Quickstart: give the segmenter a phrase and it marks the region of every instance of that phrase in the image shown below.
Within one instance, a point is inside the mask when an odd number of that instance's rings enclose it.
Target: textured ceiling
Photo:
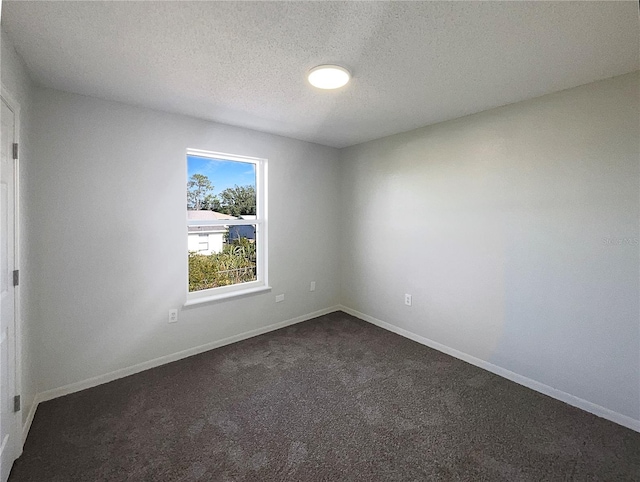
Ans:
[[[57,89],[151,107],[334,146],[342,147],[640,69],[638,2],[626,2],[260,2],[3,2],[2,24],[37,83]],[[351,69],[354,80],[340,91],[318,91],[307,84],[304,73],[312,66],[333,61]]]

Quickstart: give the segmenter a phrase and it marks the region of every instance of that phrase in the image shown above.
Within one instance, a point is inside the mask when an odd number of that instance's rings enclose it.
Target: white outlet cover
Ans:
[[[409,294],[405,294],[405,305],[410,306],[412,305],[412,296]]]
[[[169,311],[169,323],[176,323],[178,320],[178,310],[176,309],[172,309],[170,310]]]
[[[276,295],[275,299],[277,303],[280,302],[284,301],[284,294],[279,294],[281,295]]]
[[[310,284],[310,290],[311,292],[315,291],[316,287],[316,283],[315,281],[311,281]]]

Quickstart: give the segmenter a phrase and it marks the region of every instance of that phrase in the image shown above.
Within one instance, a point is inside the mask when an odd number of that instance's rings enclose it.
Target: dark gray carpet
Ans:
[[[38,408],[24,452],[13,468],[10,482],[33,481],[389,481],[458,480],[480,481],[601,480],[640,480],[640,434],[577,409],[340,312],[338,312],[44,403]]]

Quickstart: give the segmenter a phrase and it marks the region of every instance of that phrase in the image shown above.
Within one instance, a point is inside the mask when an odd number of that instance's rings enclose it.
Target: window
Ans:
[[[199,150],[187,149],[187,202],[188,272],[187,305],[231,297],[270,289],[267,282],[266,160]]]

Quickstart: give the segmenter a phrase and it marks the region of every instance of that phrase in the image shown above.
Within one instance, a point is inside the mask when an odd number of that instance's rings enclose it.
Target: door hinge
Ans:
[[[14,160],[18,159],[19,149],[19,147],[18,143],[13,143],[13,158]]]
[[[13,273],[13,286],[18,286],[19,284],[19,270],[14,270]]]
[[[21,397],[20,395],[16,395],[15,397],[14,395],[14,412],[17,412],[21,410]]]

